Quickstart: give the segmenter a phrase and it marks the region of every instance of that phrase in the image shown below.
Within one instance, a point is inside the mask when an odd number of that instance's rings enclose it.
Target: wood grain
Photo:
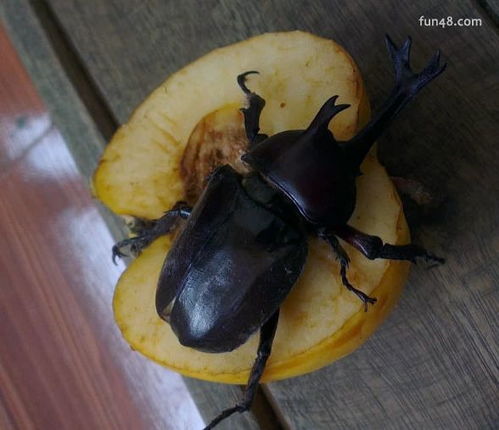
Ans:
[[[181,378],[176,374],[153,368],[145,359],[131,353],[114,324],[111,308],[113,287],[123,267],[110,264],[110,251],[113,241],[62,138],[53,126],[46,131],[37,125],[40,117],[50,124],[51,119],[31,84],[4,32],[0,27],[0,44],[3,62],[0,66],[0,154],[5,155],[0,176],[0,234],[2,238],[0,258],[0,424],[1,430],[20,429],[188,429],[202,426],[202,420]]]
[[[267,31],[303,29],[337,40],[352,54],[362,70],[374,107],[379,106],[392,84],[391,71],[383,45],[383,34],[388,31],[397,42],[410,33],[414,40],[413,63],[420,68],[436,48],[442,48],[449,69],[407,109],[380,142],[381,157],[391,173],[422,181],[439,197],[440,204],[429,213],[412,218],[415,240],[447,258],[446,266],[430,270],[415,268],[400,306],[379,332],[360,350],[350,357],[311,375],[268,385],[267,390],[288,427],[297,429],[362,428],[495,428],[498,422],[499,337],[498,330],[499,232],[498,170],[499,157],[497,144],[499,37],[488,20],[476,28],[432,28],[419,26],[418,17],[480,17],[483,11],[470,1],[423,1],[401,4],[395,0],[338,2],[322,0],[314,2],[296,1],[253,2],[233,1],[134,2],[130,0],[108,2],[67,0],[50,0],[49,4],[96,87],[119,122],[124,122],[137,104],[170,73],[213,48]]]
[[[64,137],[79,170],[84,177],[89,178],[95,168],[100,154],[105,144],[105,140],[98,125],[99,121],[94,121],[91,112],[79,97],[79,88],[75,88],[75,84],[82,81],[84,77],[78,67],[66,70],[63,65],[68,63],[68,59],[59,57],[65,54],[65,49],[55,49],[44,29],[44,25],[51,25],[43,20],[49,12],[41,2],[24,0],[0,2],[0,13],[32,79],[48,107],[51,117]],[[241,389],[236,386],[218,386],[200,381],[186,379],[186,383],[199,408],[207,419],[214,417],[222,409],[240,397]],[[256,411],[240,417],[239,428],[251,430],[259,427],[258,421],[268,429],[275,429],[280,426],[276,423],[263,395],[259,393],[256,400]],[[139,392],[154,393],[166,373],[160,372],[155,364],[143,361],[146,373],[156,378],[149,388],[140,374],[135,374],[136,382],[145,384]],[[126,234],[123,222],[99,204],[98,208],[113,236],[115,241],[121,239]],[[158,417],[165,413],[161,403],[166,396],[158,395],[144,407],[150,415]],[[162,426],[162,419],[156,419],[154,425]],[[91,85],[86,84],[87,91]],[[63,48],[68,46],[62,42]],[[90,99],[99,98],[94,95]],[[40,17],[40,8],[43,13]]]
[[[45,134],[51,127],[50,117],[47,113],[41,101],[30,85],[25,84],[30,81],[26,72],[20,65],[20,60],[13,49],[3,28],[0,25],[0,58],[2,58],[2,75],[4,79],[0,80],[0,93],[2,97],[2,103],[0,103],[0,172],[4,171],[27,151],[35,141]]]
[[[109,250],[112,240],[85,188],[64,143],[54,129],[40,141],[1,179],[0,204],[0,233],[3,239],[0,263],[0,336],[2,340],[0,366],[0,396],[12,423],[4,429],[105,428],[114,429],[189,428],[202,425],[193,403],[179,376],[168,372],[157,373],[144,367],[146,361],[130,354],[113,321],[111,307],[113,285],[123,267],[109,265]]]

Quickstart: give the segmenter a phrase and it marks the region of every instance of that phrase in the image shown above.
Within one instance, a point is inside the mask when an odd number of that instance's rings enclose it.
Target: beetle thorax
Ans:
[[[276,188],[292,201],[300,213],[307,221],[315,226],[328,227],[345,223],[351,215],[355,206],[355,173],[349,166],[341,147],[333,138],[329,131],[312,134],[307,130],[298,130],[279,133],[254,146],[242,159],[262,175],[266,181]]]

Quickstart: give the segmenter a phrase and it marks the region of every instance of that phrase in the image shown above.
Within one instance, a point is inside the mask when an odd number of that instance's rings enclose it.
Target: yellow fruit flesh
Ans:
[[[120,129],[108,147],[94,176],[94,193],[116,213],[155,219],[184,196],[179,163],[189,137],[199,122],[227,105],[241,106],[244,102],[234,77],[245,70],[258,69],[262,75],[252,76],[248,86],[267,100],[267,104],[262,114],[262,132],[273,134],[280,130],[305,128],[327,97],[339,93],[341,102],[353,105],[332,122],[331,127],[338,139],[348,139],[367,120],[369,113],[368,102],[358,70],[348,55],[335,43],[301,32],[263,35],[213,52],[176,73],[146,99],[127,124]],[[379,300],[366,314],[360,300],[342,286],[337,262],[326,244],[317,239],[310,239],[309,256],[302,276],[283,305],[273,351],[266,368],[263,381],[287,378],[319,368],[357,348],[379,325],[396,301],[407,276],[408,263],[387,261],[370,261],[346,245],[346,249],[352,259],[348,275],[353,284]],[[156,241],[135,260],[121,277],[116,289],[114,304],[115,318],[124,336],[133,348],[154,360],[183,374],[202,379],[231,383],[245,383],[256,352],[257,335],[232,353],[208,354],[182,347],[168,325],[157,316],[154,305],[157,278],[171,241],[169,236]],[[384,170],[370,154],[362,166],[363,175],[359,177],[357,207],[349,223],[370,234],[375,234],[392,243],[408,243],[409,235],[398,197]]]
[[[262,132],[271,135],[284,130],[305,128],[327,98],[335,94],[339,94],[339,103],[349,103],[351,107],[337,115],[330,125],[338,140],[349,139],[369,114],[368,101],[359,71],[350,56],[335,42],[302,32],[295,31],[284,33],[268,33],[213,51],[172,75],[139,106],[126,124],[121,127],[110,142],[93,177],[93,194],[115,213],[151,219],[158,218],[184,196],[180,175],[179,162],[190,135],[201,119],[210,113],[228,105],[243,106],[246,100],[236,81],[236,75],[249,70],[258,70],[261,74],[249,76],[248,85],[266,100],[260,123]]]
[[[280,319],[272,354],[265,371],[264,380],[282,379],[316,369],[350,352],[361,344],[383,319],[398,297],[407,274],[408,267],[407,263],[382,260],[370,261],[347,246],[347,250],[351,258],[349,277],[352,283],[367,293],[376,297],[379,301],[365,313],[359,299],[343,287],[339,275],[339,267],[326,243],[313,238],[309,242],[309,256],[301,277],[282,307]],[[115,295],[114,306],[116,320],[124,336],[134,348],[154,360],[183,374],[203,379],[232,383],[244,383],[256,353],[257,336],[253,336],[247,343],[233,352],[220,354],[206,354],[180,345],[169,325],[164,323],[156,314],[154,300],[157,281],[162,264],[171,243],[171,238],[160,238],[133,262],[118,282]],[[408,241],[408,233],[398,198],[385,171],[373,157],[368,157],[362,168],[364,174],[358,179],[358,199],[357,208],[351,219],[351,224],[358,228],[380,236],[392,243],[404,243]]]

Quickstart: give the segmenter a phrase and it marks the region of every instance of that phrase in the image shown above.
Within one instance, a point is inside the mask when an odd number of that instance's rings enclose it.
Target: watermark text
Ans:
[[[444,17],[440,18],[431,18],[421,15],[419,18],[419,25],[427,27],[443,27],[441,28],[450,27],[480,27],[482,24],[482,18],[455,18],[451,16]]]

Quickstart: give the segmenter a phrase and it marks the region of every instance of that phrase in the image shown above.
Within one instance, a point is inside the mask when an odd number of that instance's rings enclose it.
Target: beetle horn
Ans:
[[[326,130],[332,118],[338,113],[346,109],[351,106],[348,104],[344,104],[336,105],[335,103],[339,96],[335,95],[326,101],[308,127],[307,132],[317,133]]]

